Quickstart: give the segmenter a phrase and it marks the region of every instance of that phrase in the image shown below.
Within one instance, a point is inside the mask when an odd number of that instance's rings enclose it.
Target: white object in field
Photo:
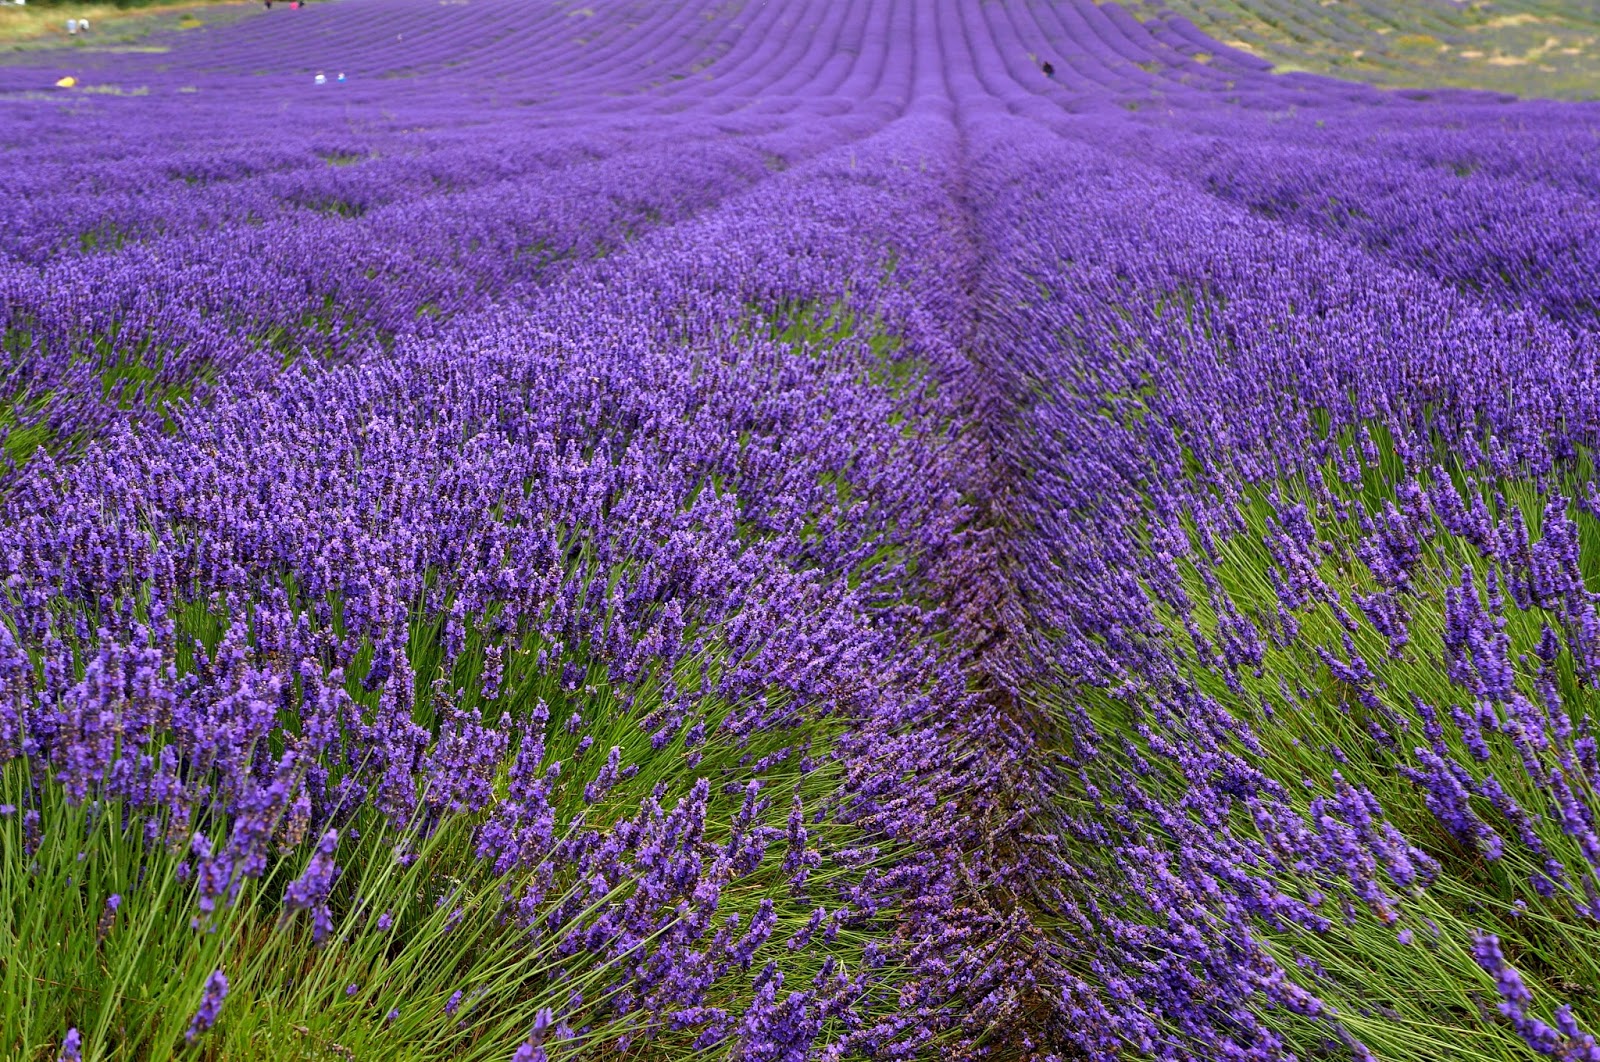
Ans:
[[[69,35],[76,35],[78,27],[77,19],[73,18],[69,18],[66,22],[66,28]]]
[[[87,33],[89,29],[89,20],[85,19],[79,19],[79,33]]]
[[[325,83],[326,79],[324,73],[318,72],[314,78],[314,82],[320,85]]]
[[[345,73],[341,72],[337,76],[337,82],[344,82],[346,79]]]

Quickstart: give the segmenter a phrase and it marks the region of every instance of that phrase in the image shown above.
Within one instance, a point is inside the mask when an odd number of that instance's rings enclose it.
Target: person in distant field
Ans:
[[[1041,69],[1047,78],[1053,78],[1055,73],[1053,65],[1048,61],[1044,61],[1041,66]]]
[[[271,10],[272,6],[272,0],[264,0],[265,9]]]
[[[89,20],[85,19],[79,19],[79,34],[86,34],[89,30]]]
[[[66,23],[66,28],[69,36],[75,36],[78,31],[78,23],[76,19],[68,19]]]

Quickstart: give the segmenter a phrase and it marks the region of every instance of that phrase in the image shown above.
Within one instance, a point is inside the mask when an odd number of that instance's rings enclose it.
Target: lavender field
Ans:
[[[1272,67],[1163,7],[1067,0],[329,0],[106,44],[16,54],[0,72],[0,1059],[879,1060],[1600,1060],[1600,105],[1450,89],[1390,91]]]

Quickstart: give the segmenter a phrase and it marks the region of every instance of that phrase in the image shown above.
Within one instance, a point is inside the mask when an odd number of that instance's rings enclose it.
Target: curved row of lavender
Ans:
[[[0,484],[0,931],[0,1039],[25,1057],[730,1057],[1600,1058],[1600,761],[1590,707],[1600,670],[1595,254],[1594,109],[1457,93],[1397,95],[1267,68],[1172,17],[1082,1],[521,4],[342,0],[161,40],[161,49],[0,68],[0,151],[20,163],[0,228],[7,469]]]

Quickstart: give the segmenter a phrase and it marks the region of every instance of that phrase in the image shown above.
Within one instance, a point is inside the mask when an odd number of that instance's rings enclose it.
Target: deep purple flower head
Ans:
[[[203,987],[202,997],[185,1035],[187,1040],[192,1042],[202,1033],[211,1029],[215,1023],[228,993],[228,980],[220,968],[208,976]]]

